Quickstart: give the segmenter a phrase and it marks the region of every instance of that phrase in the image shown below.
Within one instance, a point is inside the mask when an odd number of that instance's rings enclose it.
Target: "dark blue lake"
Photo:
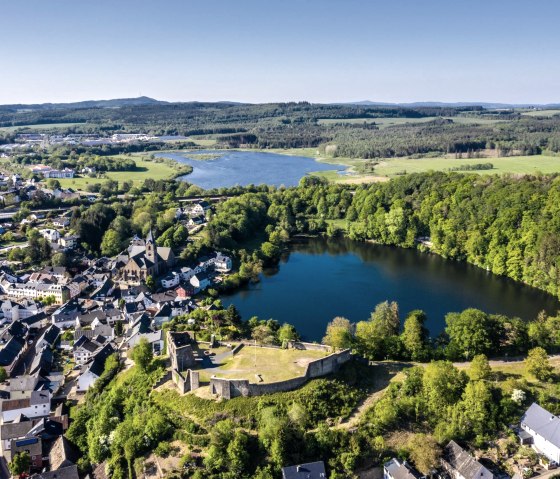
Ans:
[[[387,300],[398,302],[402,320],[412,309],[423,309],[428,315],[428,327],[432,336],[438,335],[445,327],[444,317],[447,312],[460,311],[469,307],[475,307],[490,313],[498,313],[532,320],[542,309],[554,314],[560,308],[560,304],[556,298],[538,290],[492,274],[469,264],[450,261],[432,254],[341,239],[329,240],[314,238],[302,243],[293,245],[290,254],[285,256],[277,268],[265,271],[261,281],[224,298],[224,305],[235,304],[245,320],[255,315],[262,319],[271,318],[293,324],[307,340],[321,340],[328,322],[336,316],[343,316],[354,322],[367,319],[377,303]]]
[[[157,156],[173,159],[179,162],[187,164],[193,167],[193,173],[179,178],[180,180],[187,181],[206,189],[236,186],[256,185],[265,184],[277,186],[296,186],[301,178],[312,172],[333,170],[340,171],[345,170],[345,166],[319,162],[311,158],[268,153],[245,151],[212,151],[165,153],[158,153]],[[210,154],[215,153],[220,156],[216,159],[202,160],[195,159],[197,154]]]

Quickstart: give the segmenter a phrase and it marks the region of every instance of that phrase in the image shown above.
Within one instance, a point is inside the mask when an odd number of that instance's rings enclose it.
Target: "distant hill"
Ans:
[[[158,104],[168,104],[168,102],[156,100],[145,96],[134,98],[115,99],[105,100],[93,100],[68,103],[55,103],[33,104],[23,104],[1,105],[0,108],[4,110],[14,110],[18,111],[25,110],[47,110],[70,109],[108,108],[117,108],[125,106],[155,105]]]
[[[453,108],[470,107],[481,107],[487,109],[500,109],[523,108],[538,108],[555,109],[560,107],[560,103],[546,104],[529,103],[525,104],[512,104],[502,103],[480,102],[421,102],[399,103],[375,102],[367,100],[353,102],[339,103],[336,104],[346,105],[367,106],[381,106],[413,108],[426,107],[449,107]]]

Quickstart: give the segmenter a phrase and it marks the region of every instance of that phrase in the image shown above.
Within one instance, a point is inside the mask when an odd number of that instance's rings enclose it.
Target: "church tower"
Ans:
[[[145,242],[145,257],[154,264],[154,274],[157,275],[159,274],[159,266],[157,256],[157,247],[154,240],[151,228]]]

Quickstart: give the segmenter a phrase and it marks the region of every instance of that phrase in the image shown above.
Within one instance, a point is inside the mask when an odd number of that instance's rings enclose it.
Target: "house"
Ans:
[[[204,224],[206,221],[206,220],[205,216],[201,215],[191,217],[188,221],[188,226],[196,226]]]
[[[66,249],[75,249],[78,244],[79,238],[81,238],[77,235],[66,235],[59,238],[59,245]]]
[[[180,271],[181,279],[183,281],[184,281],[188,282],[196,273],[194,270],[188,267],[182,267]]]
[[[210,205],[207,201],[203,200],[196,203],[190,208],[190,214],[193,216],[200,216],[200,215],[204,216],[207,211],[211,209]]]
[[[69,226],[70,224],[70,218],[68,217],[62,216],[55,218],[52,222],[52,224],[56,227],[65,228]]]
[[[163,278],[161,279],[161,283],[163,287],[163,288],[167,289],[176,287],[180,283],[181,279],[181,275],[179,273],[175,272],[171,272]]]
[[[196,292],[202,291],[209,287],[211,283],[208,274],[205,272],[201,272],[194,275],[190,280],[190,284],[194,287]]]
[[[2,423],[0,426],[0,447],[3,456],[8,463],[11,462],[13,455],[12,445],[13,441],[26,437],[37,423],[39,422],[39,419],[29,419],[28,417],[21,415],[12,422]]]
[[[47,471],[32,475],[30,479],[79,479],[79,477],[77,465],[72,465],[70,466],[64,467],[54,471]]]
[[[0,401],[0,418],[2,423],[14,421],[18,416],[23,415],[29,418],[45,417],[49,415],[50,409],[51,393],[47,390],[39,390],[37,391],[31,391],[30,397],[18,399],[4,399]]]
[[[38,313],[39,311],[39,307],[35,301],[29,300],[24,300],[18,303],[11,300],[6,300],[0,305],[0,310],[3,314],[4,319],[11,321],[16,321],[20,319],[25,319]]]
[[[128,261],[120,271],[125,280],[138,282],[146,280],[148,276],[156,277],[168,270],[175,264],[175,258],[171,248],[157,246],[154,239],[152,231],[150,231],[145,241],[139,240],[129,248],[128,257]],[[143,242],[144,244],[137,244]]]
[[[79,365],[87,363],[90,359],[94,357],[97,352],[101,349],[106,342],[106,339],[102,336],[89,339],[86,335],[82,335],[75,341],[73,349],[73,353],[74,361]]]
[[[78,378],[76,382],[76,390],[78,393],[87,391],[90,387],[94,385],[98,378],[103,374],[107,358],[115,352],[115,350],[111,344],[108,343],[100,349],[95,355],[85,370]]]
[[[53,444],[50,451],[49,456],[50,467],[52,471],[56,471],[60,469],[75,465],[79,457],[79,456],[75,448],[62,434]]]
[[[324,463],[321,461],[316,462],[298,465],[287,467],[282,468],[282,479],[326,479],[326,473]]]
[[[542,454],[555,463],[560,465],[560,418],[554,415],[536,403],[533,403],[521,418],[520,425],[521,429],[519,435],[522,444],[531,445],[538,453]]]
[[[51,242],[57,242],[60,238],[60,234],[57,230],[53,229],[47,229],[40,229],[39,232],[43,238],[44,238]]]
[[[217,253],[215,258],[213,262],[215,271],[218,272],[225,273],[231,271],[232,267],[232,262],[231,258],[221,253]]]
[[[7,285],[5,289],[8,296],[15,299],[23,298],[28,299],[37,299],[50,296],[54,297],[56,304],[63,304],[67,302],[70,297],[69,289],[65,285],[55,284],[48,284],[32,282],[26,283],[15,283]]]
[[[470,454],[456,443],[455,441],[451,441],[445,448],[441,462],[443,467],[453,479],[493,479],[493,474],[481,464]]]
[[[383,472],[384,474],[384,479],[418,479],[419,475],[404,461],[400,461],[396,458],[394,458],[384,464]]]
[[[43,333],[36,342],[35,347],[37,351],[45,347],[53,348],[61,332],[60,328],[55,325],[50,325]]]

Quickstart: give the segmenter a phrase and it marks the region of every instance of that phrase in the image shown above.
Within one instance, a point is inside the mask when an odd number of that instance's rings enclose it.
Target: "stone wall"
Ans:
[[[176,369],[172,369],[171,374],[173,383],[175,384],[181,394],[185,394],[185,393],[199,388],[199,372],[190,370],[190,369],[185,372],[181,372]]]
[[[254,384],[244,379],[232,379],[211,377],[210,382],[210,392],[224,399],[230,399],[234,397],[245,396],[256,396],[293,390],[299,388],[310,379],[323,376],[337,371],[341,365],[351,359],[351,355],[350,350],[345,350],[338,353],[334,353],[326,357],[310,362],[303,376],[283,381],[272,383]]]

